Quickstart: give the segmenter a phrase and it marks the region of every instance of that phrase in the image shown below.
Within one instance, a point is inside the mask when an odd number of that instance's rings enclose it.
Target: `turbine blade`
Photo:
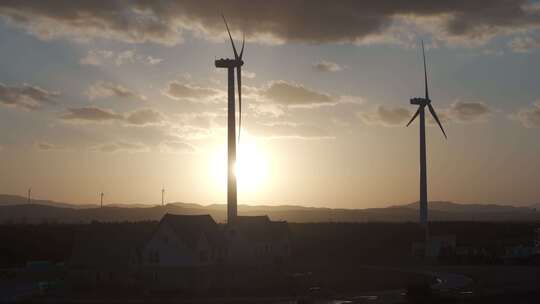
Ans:
[[[428,104],[428,107],[430,112],[436,121],[440,128],[445,138],[447,138],[447,136],[439,119],[434,109],[431,105],[432,104]]]
[[[238,143],[240,142],[240,138],[242,122],[242,103],[241,84],[241,66],[238,66],[237,69],[237,79],[238,87],[239,107],[239,122],[238,139]]]
[[[223,14],[222,13],[222,17],[226,26],[227,30],[232,46],[235,57],[235,59],[239,60],[238,59],[239,57],[236,49],[235,46],[234,42],[227,23],[225,18]]]
[[[242,59],[244,50],[245,42],[245,33],[244,31],[243,36],[241,51],[239,57],[240,61]]]
[[[408,127],[415,119],[418,116],[420,112],[420,106],[418,109],[411,119],[407,124],[406,126]]]
[[[425,97],[428,101],[429,100],[428,85],[427,70],[426,66],[426,62],[424,46],[423,39],[421,43],[422,44],[423,62],[424,67],[425,85]]]

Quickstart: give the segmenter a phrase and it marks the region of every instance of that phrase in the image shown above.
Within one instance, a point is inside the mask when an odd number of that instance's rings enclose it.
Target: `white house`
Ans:
[[[224,239],[216,222],[208,215],[178,215],[166,214],[161,220],[156,230],[143,248],[142,257],[142,266],[149,266],[172,267],[191,267],[212,265],[223,262],[225,257],[226,251]]]

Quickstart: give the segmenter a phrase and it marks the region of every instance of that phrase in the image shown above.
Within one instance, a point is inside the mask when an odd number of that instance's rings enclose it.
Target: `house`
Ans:
[[[208,215],[180,215],[166,214],[152,231],[136,231],[137,224],[125,224],[128,229],[121,225],[109,227],[82,237],[74,249],[70,264],[70,277],[76,286],[92,289],[100,288],[112,290],[128,289],[154,291],[179,291],[185,293],[199,292],[211,289],[216,290],[248,288],[261,288],[265,286],[274,286],[280,282],[283,274],[282,269],[290,259],[290,237],[287,223],[270,221],[267,216],[238,217],[231,223],[219,225]]]
[[[221,274],[218,268],[224,264],[226,256],[226,244],[219,226],[209,215],[180,215],[166,214],[161,220],[157,228],[145,244],[142,250],[141,268],[146,287],[155,290],[172,290],[195,291],[205,290],[219,285]]]
[[[224,234],[227,241],[227,247],[228,251],[227,262],[230,264],[241,264],[247,266],[280,266],[290,261],[290,235],[287,223],[280,221],[272,221],[266,216],[237,216],[233,222],[226,225]]]
[[[149,240],[145,244],[142,254],[142,266],[173,267],[193,267],[213,265],[224,262],[226,255],[225,241],[216,222],[208,215],[180,215],[166,214],[161,220],[158,227]]]

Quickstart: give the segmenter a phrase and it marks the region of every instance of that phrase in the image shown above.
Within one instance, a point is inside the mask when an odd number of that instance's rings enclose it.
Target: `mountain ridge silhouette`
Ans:
[[[221,204],[199,205],[199,204],[176,202],[167,204],[163,207],[159,204],[131,204],[127,203],[106,205],[102,208],[93,204],[80,205],[39,199],[33,200],[28,205],[25,197],[13,195],[0,195],[0,223],[86,223],[94,221],[101,221],[105,222],[159,220],[165,213],[180,214],[210,214],[217,222],[224,222],[226,218],[226,204]],[[317,207],[310,207],[291,205],[272,206],[268,205],[240,205],[239,211],[240,215],[267,215],[274,220],[285,220],[291,222],[418,222],[418,202],[408,204],[377,208],[353,209]],[[507,205],[485,204],[463,204],[441,201],[434,201],[429,203],[431,221],[540,221],[540,212],[536,212],[535,207],[516,207]]]

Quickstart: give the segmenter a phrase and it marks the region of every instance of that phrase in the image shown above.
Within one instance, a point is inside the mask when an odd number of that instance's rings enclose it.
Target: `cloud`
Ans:
[[[536,102],[532,107],[533,108],[519,110],[515,115],[512,115],[512,117],[518,119],[522,126],[526,128],[539,128],[540,126],[540,102]]]
[[[484,102],[473,102],[459,101],[460,100],[453,102],[449,109],[443,110],[450,120],[463,123],[483,121],[493,112]]]
[[[519,36],[515,37],[510,41],[509,46],[514,52],[525,53],[527,53],[539,48],[540,48],[540,40],[538,36],[534,36],[528,35],[530,36]]]
[[[173,81],[168,83],[167,87],[162,93],[166,96],[172,99],[177,100],[188,100],[194,102],[200,102],[204,103],[209,102],[216,102],[218,97],[223,97],[225,93],[219,90],[207,87],[201,87],[189,84],[181,83],[177,81]]]
[[[335,72],[342,71],[344,67],[334,62],[327,61],[323,60],[323,61],[317,63],[313,65],[313,67],[316,71],[323,72]]]
[[[0,83],[0,103],[9,106],[19,107],[30,110],[36,110],[45,105],[53,105],[57,103],[56,100],[60,93],[48,91],[39,87],[26,84],[21,85],[23,86],[10,86]]]
[[[249,133],[256,137],[271,138],[286,138],[309,139],[323,139],[334,138],[327,131],[317,126],[309,124],[301,124],[289,122],[276,122],[267,124],[260,123],[252,124],[247,127]]]
[[[447,108],[439,108],[434,104],[435,110],[439,118],[442,123],[463,123],[482,122],[487,120],[493,112],[484,102],[461,101],[459,100],[454,102]],[[382,105],[378,105],[374,110],[368,111],[358,112],[357,115],[363,122],[369,125],[380,125],[388,127],[403,126],[411,119],[417,109],[416,107],[410,109],[403,107],[389,107]],[[428,123],[433,124],[437,124],[426,107],[426,118]]]
[[[72,120],[76,121],[103,122],[119,120],[123,120],[124,118],[123,116],[112,111],[95,107],[83,107],[81,108],[69,108],[66,113],[61,116],[61,119],[68,121]]]
[[[327,94],[315,91],[298,84],[285,82],[286,81],[275,81],[270,83],[268,87],[264,88],[261,93],[262,96],[276,103],[289,106],[305,107],[309,107],[325,105],[331,105],[336,104],[337,100],[333,97]]]
[[[101,152],[110,153],[122,151],[133,152],[143,152],[148,150],[147,146],[139,143],[121,142],[114,142],[116,143],[111,143],[103,144],[97,147],[94,147],[93,150],[99,151]]]
[[[146,98],[121,85],[109,82],[99,81],[94,84],[90,86],[86,93],[90,100],[101,99],[111,97],[122,99],[134,99],[145,100]]]
[[[108,60],[112,58],[114,54],[112,51],[104,50],[89,50],[86,56],[80,59],[79,62],[82,65],[92,65],[97,66],[102,65]]]
[[[138,109],[125,115],[109,110],[96,107],[84,107],[80,108],[70,108],[66,110],[68,111],[59,117],[65,121],[94,122],[108,122],[117,121],[122,122],[128,125],[142,126],[147,125],[154,125],[163,123],[165,120],[164,116],[160,112],[147,108]]]
[[[56,145],[51,143],[45,142],[39,142],[35,143],[35,145],[39,150],[46,151],[58,150],[62,150],[65,149],[61,146]]]
[[[402,126],[406,124],[407,120],[411,118],[412,114],[407,108],[401,107],[387,107],[382,105],[378,105],[373,111],[363,112],[356,113],[364,123],[371,125],[380,125],[389,127]]]
[[[113,39],[133,43],[150,42],[173,45],[182,41],[182,31],[189,31],[198,36],[211,37],[224,36],[223,24],[218,12],[222,11],[226,15],[233,30],[244,30],[248,39],[272,43],[286,41],[316,43],[374,41],[388,35],[392,39],[401,39],[400,35],[408,34],[394,32],[401,18],[412,20],[420,30],[435,33],[443,39],[455,40],[484,41],[497,35],[537,28],[540,23],[539,9],[526,0],[428,1],[403,1],[381,0],[330,2],[323,0],[304,1],[296,0],[256,1],[232,1],[225,4],[219,0],[155,1],[60,1],[46,2],[35,0],[31,1],[0,1],[0,14],[11,24],[22,28],[41,39],[68,38],[81,41],[98,38]]]
[[[159,112],[152,109],[145,108],[147,109],[140,109],[133,112],[129,114],[125,117],[125,121],[130,124],[135,125],[143,125],[158,124],[164,121],[163,115]]]
[[[252,72],[244,70],[243,69],[242,74],[243,79],[244,77],[250,79],[254,79],[256,77],[256,73],[254,72]]]
[[[108,50],[89,50],[86,55],[79,60],[80,65],[91,65],[98,66],[110,64],[114,64],[118,66],[125,64],[132,63],[140,63],[148,65],[155,65],[161,63],[163,59],[154,57],[149,55],[140,54],[134,50],[127,50],[119,52],[116,52]]]

